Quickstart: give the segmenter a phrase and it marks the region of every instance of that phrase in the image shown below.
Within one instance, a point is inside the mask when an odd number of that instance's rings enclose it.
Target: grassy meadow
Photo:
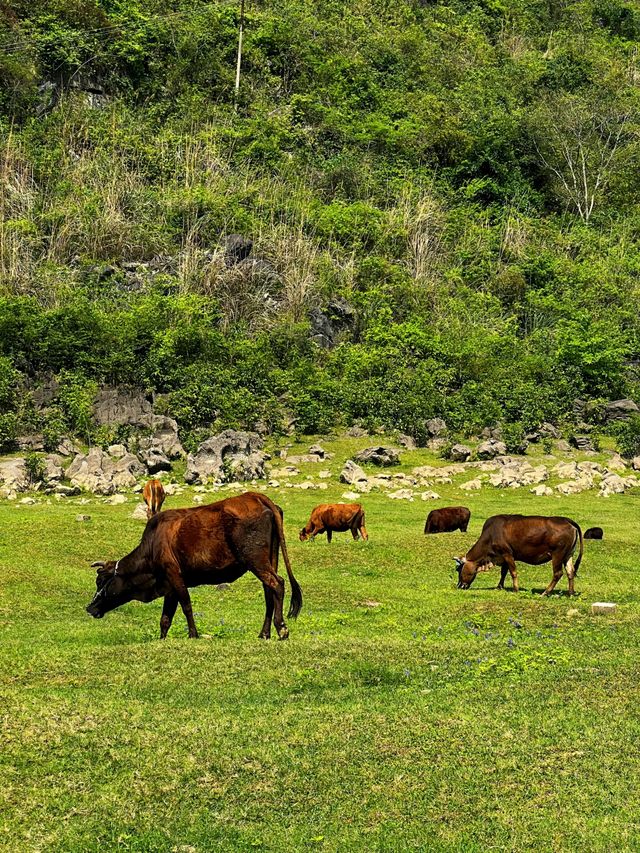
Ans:
[[[470,475],[436,488],[442,502],[394,501],[379,492],[363,496],[370,542],[353,542],[347,533],[300,544],[297,534],[315,504],[339,498],[346,489],[333,477],[327,492],[264,488],[285,510],[285,525],[294,571],[304,591],[304,606],[287,642],[257,640],[265,609],[261,584],[247,575],[225,591],[204,587],[191,591],[201,640],[190,641],[179,609],[167,641],[158,641],[161,602],[128,605],[97,622],[84,613],[95,586],[90,560],[120,557],[138,543],[144,524],[130,517],[136,499],[111,507],[98,498],[83,506],[73,499],[30,506],[0,502],[0,849],[4,851],[202,851],[637,850],[640,846],[640,705],[640,611],[636,582],[639,495],[535,498],[527,489],[463,493],[458,484]],[[547,601],[536,595],[550,579],[551,568],[520,566],[521,593],[495,591],[498,570],[478,576],[470,592],[456,590],[452,558],[473,544],[486,517],[500,511],[571,515],[584,527],[599,524],[606,530],[603,542],[587,542],[573,601],[565,595],[566,577]],[[469,532],[425,537],[421,530],[430,507],[461,501],[473,510]],[[325,443],[337,456],[326,466],[334,473],[362,441]],[[601,599],[619,603],[615,616],[591,616],[590,604]],[[425,451],[404,454],[405,468],[434,461]],[[193,491],[167,499],[166,507],[191,504]],[[92,516],[88,523],[75,521],[81,511]]]

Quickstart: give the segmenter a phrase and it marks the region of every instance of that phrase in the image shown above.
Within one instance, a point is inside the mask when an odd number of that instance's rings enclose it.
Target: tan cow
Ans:
[[[142,494],[144,501],[147,506],[147,519],[149,519],[161,511],[162,505],[166,497],[165,491],[161,483],[158,479],[151,479],[144,486]]]
[[[313,509],[308,523],[300,532],[300,540],[304,541],[326,532],[328,542],[331,542],[333,532],[342,532],[351,531],[353,538],[357,540],[361,536],[363,540],[368,540],[368,535],[365,525],[365,514],[360,503],[352,504],[325,504],[317,506]]]

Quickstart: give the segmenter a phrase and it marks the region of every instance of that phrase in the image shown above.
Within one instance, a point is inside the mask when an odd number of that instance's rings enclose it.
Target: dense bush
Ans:
[[[586,0],[582,3],[466,2],[381,4],[372,0],[351,9],[346,27],[343,3],[257,5],[247,10],[242,83],[237,100],[233,91],[239,8],[224,1],[127,0],[116,4],[79,0],[13,0],[0,13],[0,444],[6,450],[22,430],[41,430],[49,447],[67,430],[103,443],[113,436],[91,424],[90,401],[98,383],[126,383],[163,395],[162,404],[192,437],[211,427],[264,425],[277,434],[292,415],[300,431],[322,431],[355,419],[400,429],[426,441],[426,419],[442,415],[456,432],[471,432],[501,421],[513,444],[543,420],[571,419],[574,400],[635,395],[640,313],[635,281],[640,270],[638,214],[640,101],[636,46],[640,18],[633,4],[619,0]],[[340,296],[355,311],[328,352],[311,340],[308,312]],[[235,231],[252,237],[258,266],[228,269],[223,239]],[[60,379],[60,392],[44,412],[35,412],[29,389],[51,373]]]

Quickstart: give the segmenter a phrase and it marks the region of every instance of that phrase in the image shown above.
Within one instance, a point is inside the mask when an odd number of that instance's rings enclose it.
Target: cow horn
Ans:
[[[456,564],[458,568],[460,568],[464,565],[464,561],[462,558],[458,557],[453,557],[454,561]]]
[[[96,561],[91,564],[91,567],[104,568],[106,564],[104,561]]]

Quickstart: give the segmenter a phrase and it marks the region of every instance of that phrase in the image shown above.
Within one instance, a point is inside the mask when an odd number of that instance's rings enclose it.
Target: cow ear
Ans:
[[[462,558],[458,557],[454,557],[454,562],[455,562],[458,569],[461,569],[464,564],[464,560]]]
[[[94,568],[104,568],[106,564],[104,561],[96,561],[92,563],[91,562],[91,567]]]

